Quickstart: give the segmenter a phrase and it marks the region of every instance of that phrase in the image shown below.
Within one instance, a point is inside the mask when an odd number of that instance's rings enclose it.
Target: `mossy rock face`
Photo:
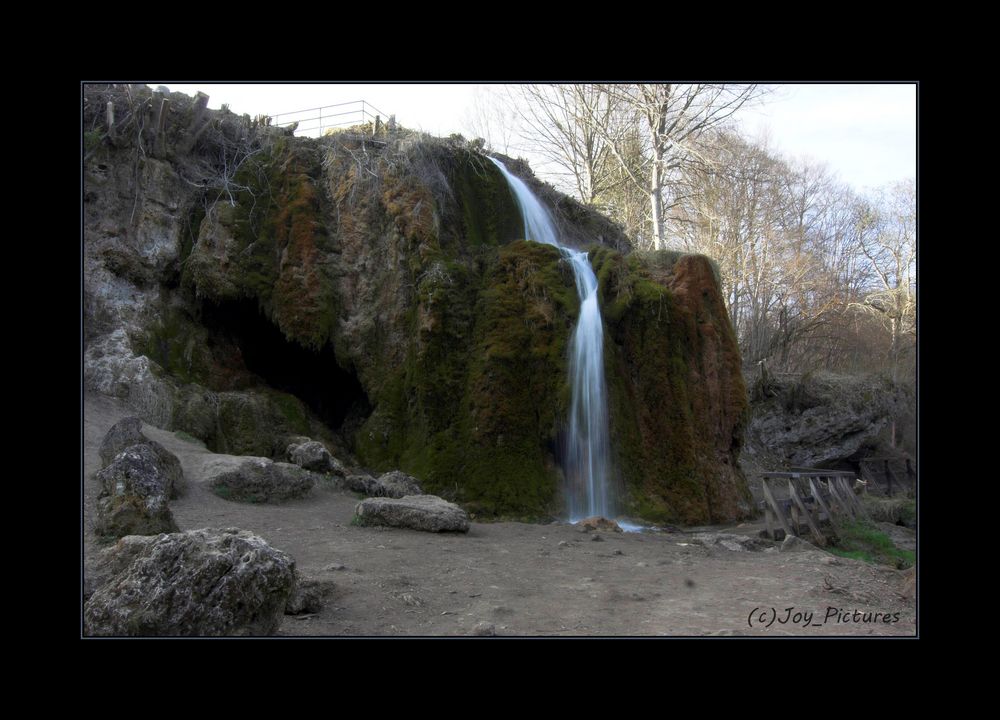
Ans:
[[[248,189],[190,217],[188,225],[198,224],[197,241],[185,254],[182,286],[202,302],[252,298],[288,341],[313,350],[333,346],[337,364],[358,378],[372,411],[344,433],[361,463],[378,470],[400,469],[417,477],[426,489],[486,517],[542,517],[558,515],[558,446],[569,403],[567,343],[579,309],[571,271],[556,249],[522,240],[523,222],[502,174],[488,159],[458,144],[406,136],[381,145],[347,134],[316,141],[278,136],[240,168],[236,181]],[[628,512],[653,520],[696,523],[730,520],[747,512],[749,496],[735,460],[746,409],[737,348],[712,265],[707,259],[666,253],[622,255],[608,247],[621,245],[620,232],[588,208],[557,198],[549,202],[565,238],[603,241],[591,257],[600,282],[612,440]],[[211,429],[202,415],[210,403],[193,392],[177,403],[178,426],[226,452],[274,456],[275,432],[316,436],[300,403],[277,397],[251,402],[232,392],[219,392]],[[166,315],[144,342],[168,373],[186,381],[229,391],[244,389],[219,366],[226,352],[207,352],[196,331]],[[553,193],[531,182],[546,199]]]
[[[498,249],[480,279],[473,272],[452,267],[449,273],[421,284],[422,303],[416,316],[418,342],[413,344],[407,363],[384,384],[373,414],[356,438],[359,458],[378,469],[399,467],[421,479],[424,490],[456,500],[477,512],[489,516],[531,513],[539,516],[555,513],[556,477],[552,452],[568,402],[566,386],[566,344],[578,306],[571,273],[555,248],[518,240]]]
[[[602,305],[609,332],[605,350],[609,388],[612,443],[626,487],[631,512],[654,521],[688,523],[727,522],[750,514],[750,494],[736,461],[748,410],[737,344],[710,260],[701,256],[664,253],[624,256],[604,248],[595,252],[592,260],[599,278]]]

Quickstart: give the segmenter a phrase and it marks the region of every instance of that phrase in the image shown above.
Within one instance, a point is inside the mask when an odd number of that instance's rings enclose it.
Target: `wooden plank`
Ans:
[[[113,145],[117,143],[117,130],[115,123],[114,103],[112,101],[108,101],[106,107],[106,123],[108,127],[108,132],[109,140]]]
[[[846,478],[841,478],[840,480],[845,493],[853,504],[858,514],[866,519],[870,519],[861,501],[853,491],[853,488]]]
[[[811,493],[817,504],[826,514],[828,521],[832,523],[833,519],[831,511],[828,505],[827,505],[820,492],[813,477],[809,477],[808,480]]]
[[[776,540],[774,526],[774,521],[773,512],[768,504],[764,502],[765,521],[768,535],[772,540]]]
[[[853,519],[855,515],[853,508],[849,505],[847,500],[843,498],[836,486],[836,478],[829,478],[827,484],[832,498],[840,508],[842,513]]]
[[[819,529],[812,516],[807,510],[803,501],[799,495],[798,491],[791,479],[788,481],[790,497],[801,512],[812,534],[818,545],[822,547],[826,545],[826,539]]]
[[[779,522],[787,537],[793,535],[784,514],[779,505],[776,501],[768,485],[766,477],[763,483],[763,490],[766,500],[773,510]]]

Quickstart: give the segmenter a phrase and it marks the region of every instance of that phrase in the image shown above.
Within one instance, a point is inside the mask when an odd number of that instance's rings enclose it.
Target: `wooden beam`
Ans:
[[[822,496],[815,482],[813,477],[809,477],[808,480],[812,496],[818,505],[826,514],[828,521],[832,523],[833,519],[831,511]]]
[[[849,505],[847,500],[843,498],[837,488],[835,478],[828,478],[827,484],[832,498],[840,508],[843,514],[848,516],[853,519],[855,515],[853,508]]]
[[[114,146],[117,142],[117,130],[115,126],[115,118],[114,105],[113,101],[108,101],[106,107],[106,123],[108,127],[109,140]]]
[[[839,482],[841,483],[841,487],[851,503],[852,503],[858,514],[868,519],[868,514],[857,495],[853,491],[853,489],[846,478],[839,478]]]
[[[789,479],[788,483],[790,496],[793,502],[802,513],[814,538],[821,547],[826,546],[826,539],[819,529],[812,516],[806,508],[794,484],[793,480]]]
[[[763,482],[763,490],[765,499],[774,511],[779,522],[787,537],[793,535],[786,519],[783,511],[780,506],[776,501],[768,485],[766,477]]]

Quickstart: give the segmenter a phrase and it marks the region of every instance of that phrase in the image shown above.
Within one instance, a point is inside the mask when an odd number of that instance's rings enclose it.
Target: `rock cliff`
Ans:
[[[571,273],[554,248],[525,241],[517,208],[499,171],[471,145],[399,131],[390,136],[346,132],[311,141],[226,112],[200,111],[186,95],[159,97],[140,87],[95,89],[85,96],[84,215],[85,382],[90,389],[126,399],[148,423],[197,435],[214,451],[281,458],[292,437],[316,437],[373,470],[401,469],[419,479],[422,487],[480,516],[548,517],[560,514],[560,441],[569,399],[566,346],[579,307]],[[615,466],[629,512],[651,520],[695,523],[731,520],[748,512],[746,484],[735,461],[746,416],[746,401],[736,345],[711,264],[702,257],[629,253],[627,241],[609,220],[540,184],[521,162],[507,166],[530,182],[552,210],[565,242],[588,248],[601,284]],[[111,101],[121,122],[113,135],[107,129],[104,108]],[[162,99],[168,100],[161,135],[149,130]]]

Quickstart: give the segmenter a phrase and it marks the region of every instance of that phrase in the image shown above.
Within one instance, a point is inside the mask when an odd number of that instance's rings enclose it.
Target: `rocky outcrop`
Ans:
[[[875,377],[841,376],[826,372],[818,372],[792,378],[768,377],[754,385],[753,415],[747,432],[751,451],[762,449],[792,467],[833,467],[846,461],[856,460],[870,454],[879,442],[879,437],[888,426],[899,398],[898,391],[887,380]]]
[[[252,503],[278,503],[308,495],[316,484],[317,478],[315,474],[289,463],[277,463],[265,458],[245,458],[235,469],[223,469],[210,475],[209,485],[214,493],[228,500]]]
[[[397,469],[418,479],[423,491],[451,496],[469,511],[491,517],[545,518],[562,513],[559,464],[567,406],[567,345],[579,306],[572,273],[556,249],[523,240],[523,222],[502,174],[485,156],[459,139],[436,140],[401,130],[376,142],[351,132],[314,141],[259,127],[230,113],[210,114],[211,128],[193,145],[180,142],[193,115],[189,100],[171,99],[165,152],[144,155],[135,144],[137,132],[90,136],[85,161],[85,380],[88,387],[126,400],[147,423],[194,434],[213,451],[283,459],[293,436],[318,438],[337,458],[381,472]],[[606,326],[612,440],[624,511],[659,523],[729,521],[747,512],[749,496],[736,461],[746,409],[736,346],[710,262],[702,258],[624,253],[629,243],[606,218],[534,180],[525,164],[510,161],[507,167],[524,177],[550,208],[565,242],[591,248]],[[150,92],[135,89],[86,98],[84,121],[100,130],[108,94],[129,118]]]
[[[728,522],[751,515],[751,497],[737,460],[749,411],[738,347],[712,262],[706,257],[665,251],[622,255],[603,248],[594,253],[592,262],[598,275],[604,318],[612,342],[605,354],[610,401],[610,430],[623,483],[624,503],[629,514],[664,523],[702,524],[710,522]]]
[[[167,532],[176,532],[178,528],[167,503],[172,491],[174,466],[163,461],[162,453],[166,453],[179,467],[177,458],[160,447],[160,453],[149,444],[138,444],[127,448],[117,454],[111,464],[96,474],[103,488],[98,500],[98,511],[95,529],[96,535],[108,537],[122,537],[126,535],[146,535]]]
[[[432,532],[468,532],[469,526],[468,515],[458,506],[433,495],[406,496],[400,499],[382,498],[370,498],[359,503],[355,511],[356,521],[362,525],[381,525]]]
[[[263,539],[247,531],[230,529],[207,529],[149,537],[127,536],[107,552],[108,578],[84,605],[84,633],[93,636],[192,636],[271,635],[277,631],[294,582],[294,561],[286,554],[269,546]]]

